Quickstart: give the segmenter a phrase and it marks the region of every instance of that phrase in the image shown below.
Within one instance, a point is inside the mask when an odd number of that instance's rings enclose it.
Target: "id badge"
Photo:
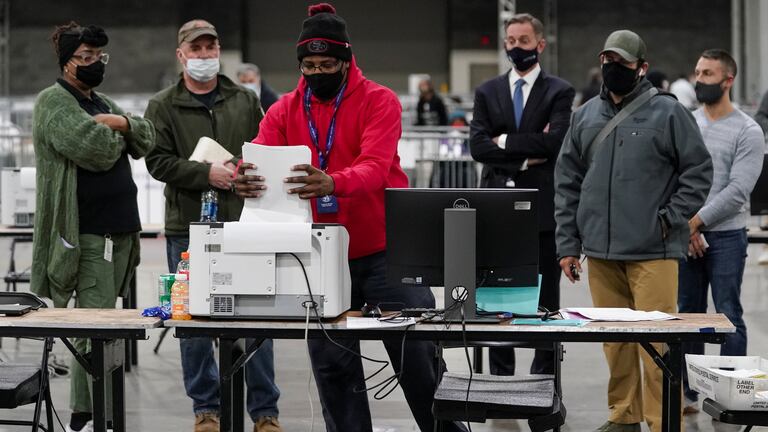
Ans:
[[[321,214],[338,213],[338,202],[335,196],[330,195],[326,195],[317,199],[317,212]]]
[[[108,262],[112,262],[113,256],[113,241],[111,240],[111,236],[105,236],[104,251],[104,260]]]

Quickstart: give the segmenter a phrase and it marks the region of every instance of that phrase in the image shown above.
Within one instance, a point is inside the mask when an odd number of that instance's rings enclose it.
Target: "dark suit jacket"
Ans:
[[[508,73],[485,82],[476,89],[473,119],[470,126],[470,149],[473,158],[484,165],[480,187],[505,188],[508,179],[513,179],[517,188],[539,188],[539,218],[541,231],[554,230],[554,171],[555,163],[568,128],[575,92],[569,83],[557,77],[548,75],[542,70],[532,88],[525,106],[520,126],[516,125]],[[524,160],[529,158],[542,158],[547,160],[544,164],[531,166],[526,171],[520,171]],[[492,139],[504,133],[508,134],[505,149],[501,149]],[[549,129],[548,133],[543,132],[548,123]]]
[[[262,83],[260,99],[263,111],[266,113],[270,106],[276,102],[279,98],[275,91],[262,80]]]

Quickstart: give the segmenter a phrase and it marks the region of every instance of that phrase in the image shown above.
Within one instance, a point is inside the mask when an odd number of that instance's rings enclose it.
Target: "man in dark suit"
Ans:
[[[542,71],[537,59],[546,46],[542,22],[529,14],[517,14],[507,21],[505,43],[508,57],[514,66],[509,72],[484,83],[476,89],[473,119],[470,126],[470,148],[473,158],[484,165],[480,186],[491,188],[517,187],[539,189],[539,268],[542,278],[540,305],[552,310],[559,310],[559,293],[560,269],[556,256],[554,233],[554,165],[568,127],[575,92],[570,83]],[[514,348],[491,348],[490,359],[491,374],[510,375],[514,373]],[[537,350],[530,373],[554,373],[554,357],[551,351]]]

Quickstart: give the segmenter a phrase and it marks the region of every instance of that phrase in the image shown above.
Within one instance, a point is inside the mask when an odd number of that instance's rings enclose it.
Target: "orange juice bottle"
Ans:
[[[189,295],[188,274],[175,274],[175,280],[171,288],[171,311],[172,319],[177,320],[188,320],[192,318],[189,312]]]

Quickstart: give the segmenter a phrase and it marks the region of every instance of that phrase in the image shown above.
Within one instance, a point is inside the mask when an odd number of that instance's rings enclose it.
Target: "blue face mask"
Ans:
[[[220,69],[220,64],[218,56],[217,58],[201,59],[188,59],[185,68],[189,76],[196,81],[201,82],[206,82],[210,81],[216,77]]]
[[[255,93],[258,96],[260,96],[261,90],[260,86],[256,83],[242,83],[241,85]]]

